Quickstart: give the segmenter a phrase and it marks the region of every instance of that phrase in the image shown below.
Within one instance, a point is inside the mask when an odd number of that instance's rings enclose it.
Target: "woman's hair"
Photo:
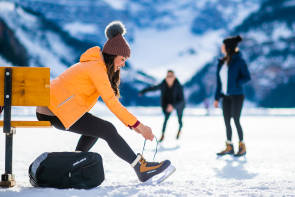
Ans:
[[[120,83],[120,70],[119,70],[115,72],[114,65],[114,60],[116,56],[117,55],[111,55],[106,53],[102,53],[103,55],[104,60],[107,68],[107,72],[111,86],[116,96],[119,97],[120,95],[119,87]]]
[[[231,62],[232,58],[233,55],[239,51],[236,51],[238,43],[242,41],[242,37],[238,35],[239,36],[229,37],[223,40],[223,42],[225,46],[226,54],[221,60],[224,64],[225,61],[228,65]]]

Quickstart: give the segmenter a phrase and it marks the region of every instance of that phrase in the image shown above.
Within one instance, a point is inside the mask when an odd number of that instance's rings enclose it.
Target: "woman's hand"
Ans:
[[[216,100],[214,102],[214,107],[217,108],[218,108],[219,104],[219,102],[220,101]]]
[[[146,140],[151,140],[151,142],[154,138],[154,134],[152,132],[151,128],[142,124],[141,122],[135,129],[134,127],[134,130],[142,135]]]

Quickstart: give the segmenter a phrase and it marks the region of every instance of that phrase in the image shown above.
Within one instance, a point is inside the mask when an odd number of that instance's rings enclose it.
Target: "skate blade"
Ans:
[[[162,182],[168,178],[170,176],[176,171],[176,169],[173,165],[169,165],[169,167],[167,167],[164,171],[157,175],[156,175],[145,182],[142,184],[147,185],[156,185]]]

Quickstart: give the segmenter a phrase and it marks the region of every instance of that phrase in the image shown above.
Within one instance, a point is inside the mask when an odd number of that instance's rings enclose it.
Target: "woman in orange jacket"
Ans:
[[[49,107],[38,107],[36,111],[38,120],[50,121],[53,126],[59,129],[74,132],[82,135],[76,147],[76,151],[83,151],[87,152],[94,145],[98,138],[104,139],[116,155],[130,164],[134,169],[140,181],[144,182],[158,174],[169,169],[170,172],[174,171],[169,160],[166,160],[160,163],[156,162],[148,162],[139,154],[135,154],[126,142],[118,133],[112,123],[94,116],[88,112],[95,104],[100,96],[107,106],[125,125],[139,133],[147,140],[153,140],[154,136],[150,127],[143,124],[123,106],[118,99],[120,95],[119,91],[120,75],[120,68],[125,66],[126,61],[130,55],[130,49],[128,44],[123,36],[126,30],[123,24],[118,21],[114,21],[107,26],[105,32],[108,39],[101,52],[100,47],[94,47],[87,50],[80,58],[80,62],[73,65],[55,79],[51,81],[50,88],[50,103]]]

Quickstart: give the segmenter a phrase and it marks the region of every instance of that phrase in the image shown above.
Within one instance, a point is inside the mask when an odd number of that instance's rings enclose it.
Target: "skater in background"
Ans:
[[[239,139],[239,149],[235,156],[241,156],[246,154],[246,149],[245,144],[243,140],[243,131],[240,122],[240,117],[244,100],[243,85],[250,80],[250,74],[248,70],[247,65],[240,52],[238,48],[238,43],[242,41],[242,39],[239,35],[234,37],[230,37],[223,40],[223,44],[221,50],[224,55],[219,61],[216,74],[217,80],[217,87],[216,89],[214,107],[218,108],[219,101],[222,97],[222,106],[223,114],[226,130],[226,134],[227,138],[225,150],[221,151],[216,155],[234,154],[234,150],[232,142],[232,130],[230,122],[231,118],[233,118],[238,133]]]
[[[81,136],[76,147],[76,151],[88,152],[96,142],[98,138],[104,139],[115,154],[133,167],[140,181],[144,182],[158,174],[172,168],[168,159],[160,163],[156,162],[147,162],[140,153],[136,155],[123,138],[121,137],[112,123],[92,115],[89,111],[96,103],[100,95],[107,106],[126,126],[140,134],[147,140],[153,140],[154,136],[150,127],[143,124],[123,106],[118,99],[120,95],[119,89],[120,79],[120,68],[124,67],[126,61],[130,56],[130,49],[128,44],[123,36],[125,33],[125,27],[121,22],[116,21],[109,24],[106,28],[105,32],[108,39],[104,45],[102,50],[98,47],[92,47],[82,54],[79,62],[69,68],[57,78],[51,81],[50,88],[50,103],[49,107],[37,107],[36,114],[39,121],[50,121],[55,128],[81,134]]]
[[[207,98],[205,98],[203,102],[204,106],[204,107],[206,111],[205,115],[208,116],[210,115],[210,108],[209,99]]]
[[[164,121],[162,129],[162,135],[159,141],[161,142],[165,139],[164,138],[167,122],[173,110],[175,109],[177,113],[179,125],[178,131],[175,139],[179,139],[182,127],[183,127],[182,117],[185,106],[185,102],[184,97],[183,88],[172,70],[168,70],[166,77],[161,83],[155,86],[148,87],[144,89],[139,92],[139,95],[142,95],[146,93],[146,92],[160,90],[161,92],[161,104],[162,110],[164,114]]]

